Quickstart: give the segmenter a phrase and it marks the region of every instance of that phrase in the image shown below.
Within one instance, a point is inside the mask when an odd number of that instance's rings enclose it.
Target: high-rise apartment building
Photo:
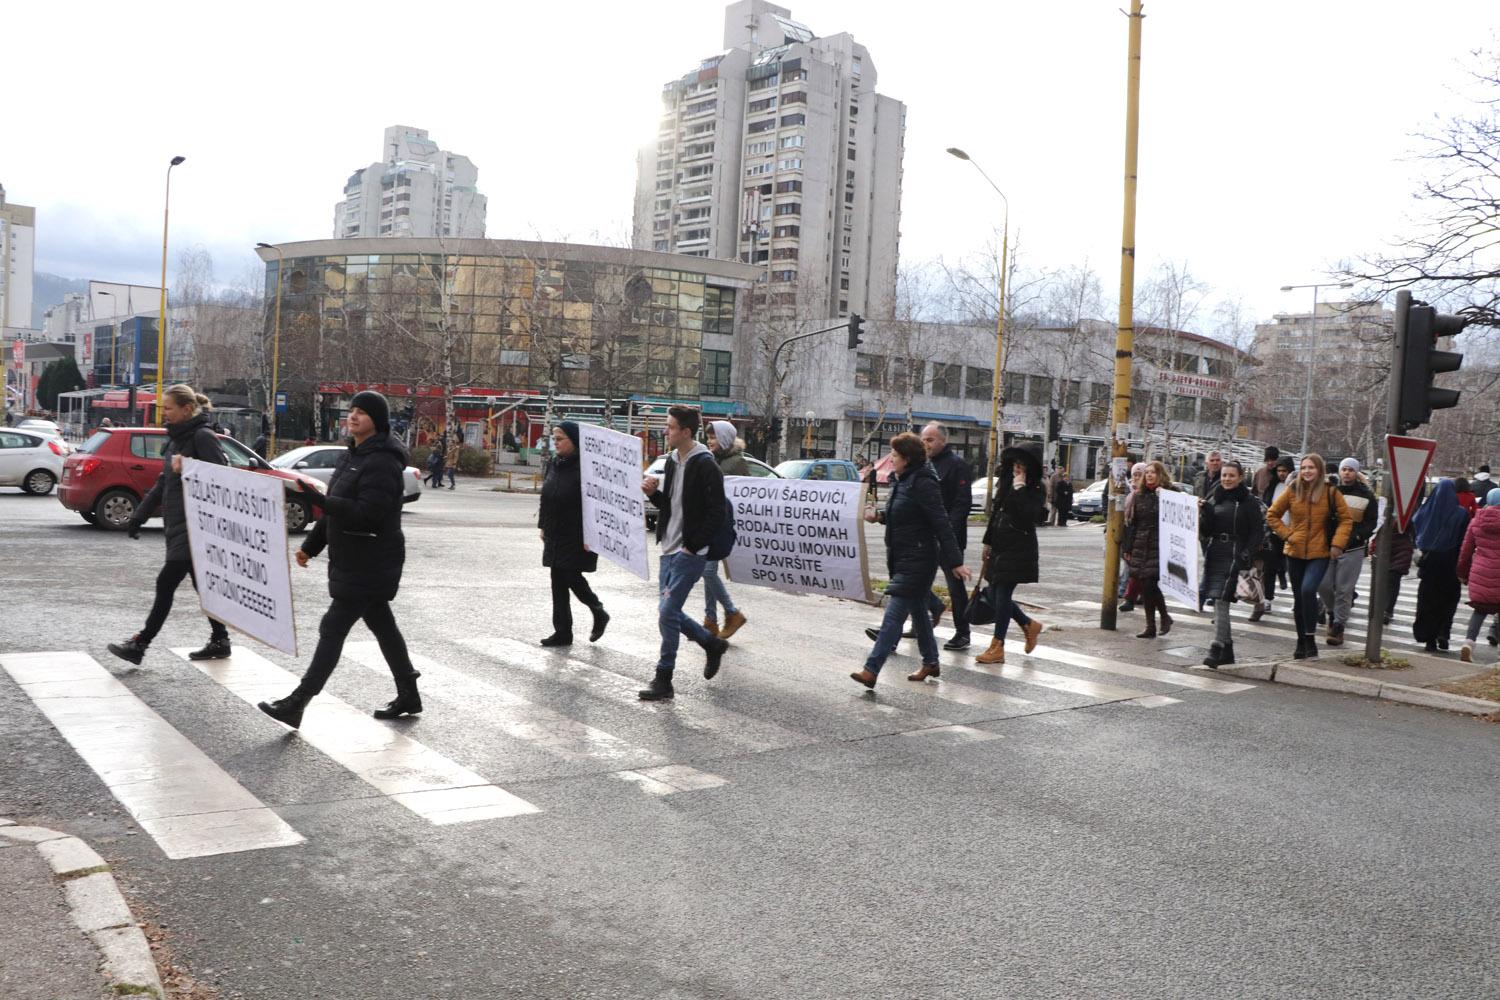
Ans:
[[[35,208],[6,202],[4,187],[0,185],[0,328],[31,329],[34,272],[35,222]]]
[[[725,9],[724,51],[662,89],[663,113],[656,141],[639,151],[633,237],[636,248],[739,260],[765,267],[764,301],[812,316],[891,315],[894,309],[906,106],[876,92],[876,72],[868,51],[847,33],[821,37],[792,19],[789,10],[761,0],[740,0]]]
[[[466,157],[439,149],[426,130],[397,125],[385,129],[382,160],[354,172],[345,184],[344,199],[335,206],[334,238],[374,237],[378,236],[484,238],[487,200],[477,189],[477,167]]]

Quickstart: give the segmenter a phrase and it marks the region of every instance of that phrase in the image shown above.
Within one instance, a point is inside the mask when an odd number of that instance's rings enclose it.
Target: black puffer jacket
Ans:
[[[172,471],[172,458],[178,456],[223,465],[228,464],[223,449],[211,427],[211,418],[207,412],[201,411],[185,421],[167,425],[168,443],[163,452],[164,468],[156,482],[138,506],[131,519],[138,525],[142,524],[160,508],[163,520],[166,545],[166,560],[171,561],[185,561],[191,558],[187,525],[184,512],[181,475]]]
[[[379,432],[357,445],[352,443],[338,461],[322,504],[324,513],[300,548],[310,556],[316,556],[326,545],[330,551],[329,592],[336,599],[353,601],[393,599],[397,593],[404,561],[404,537],[400,522],[404,491],[403,475],[408,456],[403,446],[387,434]]]
[[[1248,569],[1266,534],[1264,508],[1243,483],[1230,491],[1217,481],[1200,508],[1199,528],[1200,540],[1205,552],[1202,592],[1209,599],[1235,601],[1239,570]]]
[[[891,596],[917,597],[929,590],[940,564],[946,568],[962,565],[963,556],[954,539],[951,524],[943,504],[940,482],[930,463],[924,460],[920,465],[909,465],[903,474],[892,477],[886,507],[880,516],[885,528],[886,558],[889,582],[885,592]]]
[[[1039,581],[1039,559],[1036,527],[1045,506],[1041,459],[1036,448],[1023,446],[1004,449],[996,471],[998,492],[994,498],[993,512],[982,542],[991,550],[984,568],[985,579],[993,583],[1031,583]],[[1019,461],[1026,467],[1026,484],[1021,490],[1013,489],[1013,464]]]
[[[575,454],[554,458],[541,492],[538,521],[544,537],[543,566],[565,571],[595,572],[599,556],[584,549],[580,462]]]
[[[1148,489],[1143,485],[1134,498],[1131,516],[1130,575],[1144,581],[1153,581],[1159,579],[1159,503],[1157,489]]]

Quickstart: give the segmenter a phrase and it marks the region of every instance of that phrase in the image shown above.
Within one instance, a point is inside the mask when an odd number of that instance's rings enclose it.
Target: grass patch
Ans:
[[[1446,692],[1491,701],[1500,702],[1500,668],[1493,668],[1475,676],[1443,685],[1441,689]]]
[[[1393,656],[1389,650],[1381,649],[1381,658],[1378,663],[1367,661],[1362,655],[1349,655],[1340,658],[1340,662],[1346,666],[1370,669],[1402,670],[1411,668],[1411,662],[1406,659]]]

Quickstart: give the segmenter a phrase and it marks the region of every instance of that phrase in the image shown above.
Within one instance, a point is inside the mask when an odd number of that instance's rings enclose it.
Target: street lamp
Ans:
[[[816,412],[810,409],[805,412],[806,425],[804,439],[804,457],[812,457],[814,421],[816,420]]]
[[[163,380],[165,361],[167,318],[166,273],[167,265],[168,229],[170,190],[170,178],[172,168],[184,162],[185,157],[179,155],[172,158],[166,171],[166,191],[164,199],[163,238],[156,372],[155,400],[157,423],[164,424],[165,420],[161,403],[163,392]]]
[[[1304,352],[1305,380],[1302,421],[1301,445],[1298,456],[1307,454],[1309,442],[1309,424],[1313,382],[1312,373],[1312,353],[1316,346],[1314,342],[1317,315],[1318,293],[1321,288],[1334,288],[1345,289],[1352,288],[1353,284],[1349,282],[1328,282],[1280,286],[1282,292],[1311,288],[1313,292],[1313,307],[1306,339],[1306,348]]]
[[[281,328],[281,294],[284,259],[282,251],[278,246],[258,241],[257,248],[272,250],[277,255],[278,263],[275,298],[275,312],[273,344],[272,382],[270,403],[271,417],[270,438],[268,446],[268,458],[275,456],[279,426],[279,415],[276,407],[279,382],[279,340]]]
[[[958,159],[970,162],[1001,198],[1005,208],[999,282],[999,302],[992,390],[992,417],[989,444],[989,464],[991,468],[986,470],[986,512],[991,507],[995,475],[993,466],[998,462],[1002,385],[1003,341],[1006,306],[1006,285],[1008,262],[1008,220],[1009,208],[1008,199],[978,163],[964,151],[955,147],[950,147],[945,151]]]

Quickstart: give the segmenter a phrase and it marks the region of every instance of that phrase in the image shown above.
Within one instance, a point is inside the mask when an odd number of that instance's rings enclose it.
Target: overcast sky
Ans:
[[[0,119],[0,179],[11,201],[38,207],[38,271],[154,284],[159,269],[163,171],[174,153],[188,157],[173,173],[172,246],[206,245],[224,282],[256,265],[252,243],[327,238],[346,176],[379,158],[382,128],[397,123],[426,128],[442,147],[471,157],[489,201],[488,236],[615,241],[629,237],[636,147],[654,137],[660,87],[721,50],[723,6],[710,0],[556,1],[526,4],[311,3],[233,8],[202,3],[12,4],[6,12],[6,108]],[[1220,295],[1241,298],[1256,316],[1307,307],[1307,292],[1282,295],[1279,285],[1319,280],[1335,261],[1376,249],[1411,226],[1415,132],[1465,108],[1467,53],[1494,38],[1500,4],[1457,0],[1265,0],[1259,4],[1163,0],[1145,4],[1138,250],[1139,273],[1166,259],[1185,263]],[[947,145],[965,147],[1007,193],[1030,267],[1094,266],[1112,297],[1118,282],[1127,1],[845,3],[809,0],[787,7],[818,34],[851,33],[871,51],[880,91],[908,104],[901,252],[906,264],[980,249],[1000,216],[1000,202],[973,169],[944,154]]]

